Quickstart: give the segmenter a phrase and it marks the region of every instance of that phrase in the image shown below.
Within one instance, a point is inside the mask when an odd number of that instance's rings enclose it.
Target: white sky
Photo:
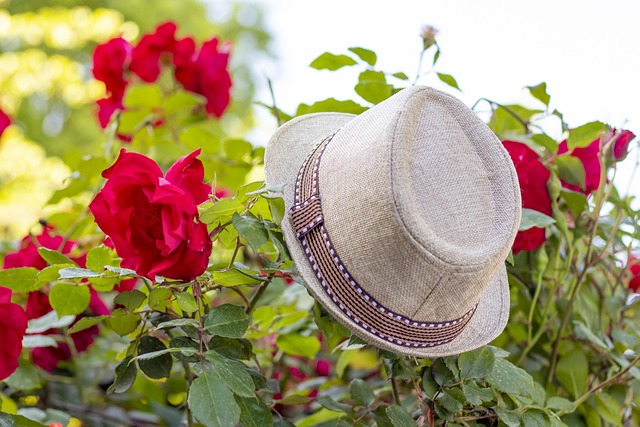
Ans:
[[[274,64],[262,64],[259,73],[272,78],[278,107],[292,113],[300,102],[309,103],[332,96],[341,99],[353,99],[357,72],[345,69],[334,72],[312,70],[308,64],[322,52],[346,53],[348,47],[359,46],[374,50],[378,55],[378,68],[388,72],[403,71],[414,79],[421,47],[420,28],[427,23],[440,29],[438,40],[442,51],[436,70],[455,76],[463,92],[458,92],[439,82],[434,74],[426,76],[419,81],[453,93],[470,106],[481,96],[503,103],[519,102],[534,107],[543,106],[531,98],[523,87],[546,81],[551,98],[551,107],[562,111],[570,127],[594,120],[602,120],[616,127],[625,127],[640,135],[640,2],[633,0],[539,0],[535,1],[473,0],[396,0],[392,1],[358,0],[259,0],[266,10],[267,26],[274,38],[273,50],[278,57]],[[277,125],[268,114],[262,113],[257,133],[251,138],[253,143],[264,144]],[[637,146],[623,166],[619,184],[627,183],[639,151]],[[265,84],[257,97],[260,102],[271,103]],[[555,122],[550,122],[549,131],[559,136]],[[633,181],[640,193],[640,170]]]

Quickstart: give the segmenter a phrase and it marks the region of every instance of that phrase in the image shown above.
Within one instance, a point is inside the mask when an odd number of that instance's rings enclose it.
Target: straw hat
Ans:
[[[278,129],[266,147],[265,172],[267,185],[284,184],[284,200],[287,213],[282,222],[282,229],[293,259],[313,296],[339,321],[369,344],[401,354],[420,357],[434,357],[463,353],[492,341],[505,327],[509,312],[509,291],[504,261],[508,255],[520,222],[521,204],[517,175],[509,156],[498,139],[468,107],[452,96],[429,87],[415,86],[402,91],[358,116],[338,113],[309,114],[293,119]]]

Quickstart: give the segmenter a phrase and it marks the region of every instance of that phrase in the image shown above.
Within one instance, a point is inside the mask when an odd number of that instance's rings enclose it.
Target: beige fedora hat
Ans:
[[[474,349],[491,341],[504,329],[509,315],[509,291],[504,261],[508,255],[520,222],[521,202],[517,176],[509,156],[498,139],[468,107],[452,96],[429,87],[415,86],[402,91],[358,116],[338,113],[318,113],[298,117],[280,127],[269,142],[265,156],[265,174],[268,185],[284,184],[284,200],[287,213],[281,226],[293,259],[310,292],[333,316],[366,342],[399,354],[421,357],[433,357],[457,354]]]

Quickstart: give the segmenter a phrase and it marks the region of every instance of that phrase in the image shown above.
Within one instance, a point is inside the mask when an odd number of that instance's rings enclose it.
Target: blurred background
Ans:
[[[91,79],[91,54],[96,45],[118,35],[132,41],[162,22],[174,19],[179,25],[179,36],[192,35],[201,40],[215,36],[232,42],[233,105],[220,121],[226,134],[246,139],[257,145],[265,145],[278,123],[262,104],[274,103],[285,112],[294,113],[299,102],[310,103],[324,98],[351,99],[358,71],[346,68],[335,73],[310,69],[307,65],[322,52],[345,53],[349,47],[358,46],[377,51],[379,70],[406,73],[412,83],[416,75],[422,46],[420,32],[423,25],[432,25],[439,29],[438,42],[441,49],[438,71],[455,75],[462,93],[444,84],[424,65],[418,83],[431,85],[460,97],[469,107],[482,97],[505,104],[514,103],[541,108],[524,87],[546,81],[551,110],[558,109],[571,127],[596,119],[640,134],[640,81],[637,77],[640,66],[640,28],[637,24],[640,6],[633,0],[591,1],[541,1],[524,3],[495,0],[480,2],[464,0],[445,2],[397,0],[393,2],[328,0],[317,2],[286,0],[235,1],[191,0],[0,0],[0,107],[15,120],[0,140],[0,241],[19,238],[50,209],[43,207],[56,189],[61,188],[81,159],[105,141],[95,118],[95,101],[103,96],[103,85]],[[640,179],[634,172],[640,151],[635,143],[617,178],[620,192],[640,193]],[[557,139],[562,135],[559,121],[550,118],[544,130]]]

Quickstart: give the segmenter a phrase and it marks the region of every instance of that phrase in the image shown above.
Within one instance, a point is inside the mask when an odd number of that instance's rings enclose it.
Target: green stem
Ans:
[[[533,328],[533,318],[538,299],[542,288],[542,280],[543,272],[542,268],[537,277],[536,289],[530,308],[528,318],[528,342],[532,342]]]
[[[262,296],[266,290],[267,286],[271,283],[272,277],[271,275],[270,278],[259,287],[252,297],[248,305],[247,306],[246,313],[249,314],[252,312],[259,300]]]
[[[640,355],[637,355],[630,363],[619,372],[591,389],[584,394],[580,397],[574,402],[574,410],[587,400],[594,394],[600,390],[615,382],[625,374],[640,361]],[[558,416],[562,416],[573,411],[562,410],[557,413]]]
[[[391,377],[392,392],[394,403],[400,406],[400,398],[397,380],[395,377]]]

